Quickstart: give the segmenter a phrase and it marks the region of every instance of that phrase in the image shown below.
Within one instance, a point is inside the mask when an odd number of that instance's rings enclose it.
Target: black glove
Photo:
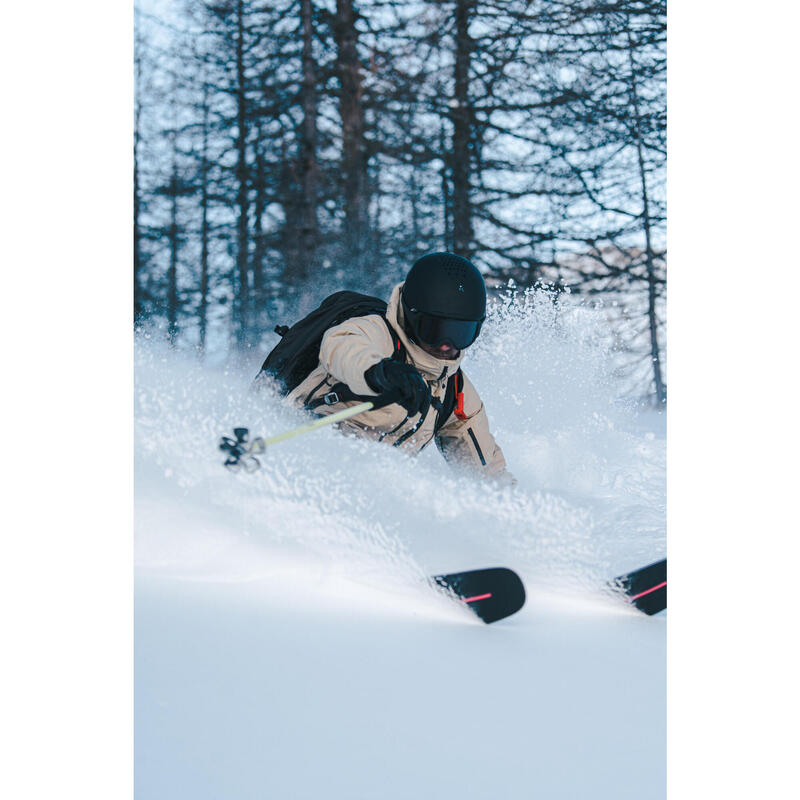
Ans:
[[[398,403],[411,415],[419,414],[424,418],[427,414],[431,404],[431,394],[428,386],[418,371],[411,365],[395,361],[390,358],[386,358],[367,369],[364,374],[365,380],[369,387],[379,394],[395,393],[399,395]]]

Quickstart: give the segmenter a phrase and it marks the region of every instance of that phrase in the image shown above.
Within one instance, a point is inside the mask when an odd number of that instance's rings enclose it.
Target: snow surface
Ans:
[[[663,798],[666,778],[666,614],[647,618],[601,591],[605,579],[665,556],[665,435],[663,415],[618,402],[611,358],[599,351],[601,314],[537,294],[493,312],[464,367],[479,390],[519,487],[500,490],[452,471],[432,447],[416,459],[385,446],[325,429],[272,447],[255,475],[232,475],[222,468],[216,441],[238,424],[266,436],[299,424],[305,417],[271,398],[253,397],[246,389],[264,354],[243,368],[208,367],[144,334],[136,340],[135,487],[135,786],[137,798],[638,798]],[[528,590],[528,603],[519,614],[488,627],[422,581],[426,574],[502,565],[519,571]]]

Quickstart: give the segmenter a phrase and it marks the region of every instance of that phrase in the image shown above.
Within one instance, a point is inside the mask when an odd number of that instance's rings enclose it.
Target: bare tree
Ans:
[[[665,8],[663,0],[425,0],[412,5],[395,0],[188,0],[184,30],[156,20],[137,33],[134,151],[134,275],[136,314],[160,314],[174,335],[206,348],[210,329],[228,324],[231,343],[240,349],[258,344],[289,304],[316,302],[329,285],[352,285],[383,293],[421,252],[445,247],[469,256],[495,281],[510,278],[525,286],[540,282],[611,300],[609,315],[620,350],[630,353],[631,374],[648,381],[657,403],[666,399],[663,340],[665,279]]]
[[[134,130],[133,153],[133,211],[134,215],[133,224],[134,230],[133,235],[134,265],[133,284],[134,306],[134,319],[140,318],[144,311],[140,274],[143,266],[142,239],[142,194],[140,182],[140,152],[141,138],[142,86],[143,72],[144,42],[139,32],[138,23],[135,28],[134,65],[135,75],[134,90]]]
[[[475,4],[474,0],[457,0],[455,7],[454,62],[453,96],[450,101],[450,119],[452,126],[452,151],[450,159],[450,171],[452,182],[453,251],[470,259],[473,254],[473,233],[470,188],[473,136],[473,111],[469,92],[470,66],[473,43],[469,33],[469,25]]]
[[[210,114],[209,85],[203,68],[202,79],[201,122],[200,167],[199,171],[200,197],[200,212],[201,216],[200,233],[201,250],[200,255],[200,293],[198,319],[199,329],[198,349],[201,355],[205,353],[207,340],[210,279],[210,174],[209,154]]]
[[[317,85],[317,69],[313,51],[314,31],[313,0],[301,0],[302,42],[302,78],[300,104],[302,115],[298,148],[298,166],[300,190],[299,231],[300,252],[297,264],[298,277],[302,280],[307,278],[315,264],[319,233],[318,229],[317,208],[319,200],[319,166],[317,160],[317,120],[318,114]]]
[[[369,237],[368,210],[369,205],[367,167],[368,158],[363,99],[364,94],[358,45],[358,32],[356,24],[359,17],[352,0],[337,0],[333,30],[337,51],[337,74],[339,82],[339,111],[341,122],[343,199],[345,219],[343,236],[344,252],[348,263],[359,272],[364,270],[364,255],[368,248]]]

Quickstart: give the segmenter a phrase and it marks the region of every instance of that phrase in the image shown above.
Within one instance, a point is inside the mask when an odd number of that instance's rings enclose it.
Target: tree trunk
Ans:
[[[661,366],[661,352],[658,340],[658,323],[656,311],[656,301],[657,297],[655,268],[651,234],[652,229],[647,186],[647,178],[641,133],[641,124],[636,77],[636,67],[633,54],[634,42],[628,29],[628,44],[630,91],[634,115],[634,126],[633,131],[636,144],[638,165],[642,196],[642,221],[645,238],[645,260],[648,283],[648,318],[650,341],[650,349],[655,389],[656,402],[660,406],[666,402],[666,387],[663,380]]]
[[[316,84],[317,78],[317,69],[313,54],[314,24],[312,0],[300,0],[302,40],[300,103],[303,117],[297,132],[297,151],[284,177],[283,186],[286,221],[284,236],[284,249],[286,264],[283,277],[291,287],[301,286],[313,272],[319,240],[317,212],[320,172],[317,157],[317,125],[318,117]]]
[[[133,154],[133,163],[134,173],[133,177],[134,195],[133,199],[134,213],[134,268],[133,283],[134,305],[134,321],[144,312],[144,306],[140,278],[142,267],[141,242],[142,238],[141,225],[141,195],[139,173],[139,147],[141,139],[140,130],[141,99],[140,92],[142,73],[142,65],[141,44],[137,37],[136,48],[135,77],[134,141]]]
[[[256,159],[255,170],[255,204],[254,251],[252,268],[253,278],[253,292],[252,296],[253,308],[252,320],[256,328],[259,329],[259,319],[263,311],[265,296],[264,265],[266,246],[266,233],[264,225],[264,214],[267,206],[266,189],[266,167],[262,141],[262,132],[260,122],[257,131]]]
[[[342,177],[344,189],[345,221],[344,242],[346,255],[352,267],[359,271],[363,269],[368,243],[368,208],[367,155],[363,104],[363,86],[357,48],[356,12],[352,0],[337,0],[337,10],[334,26],[334,33],[337,49],[337,70],[340,86],[339,106],[342,128]]]
[[[455,11],[455,46],[454,95],[451,101],[450,117],[453,129],[453,140],[451,158],[451,169],[453,192],[453,251],[467,258],[472,257],[473,245],[472,211],[470,200],[471,153],[472,147],[471,112],[469,94],[469,73],[472,45],[468,30],[475,0],[457,0]]]
[[[413,261],[422,253],[422,243],[423,237],[420,222],[420,214],[419,210],[420,196],[420,188],[417,179],[416,165],[414,165],[411,171],[409,181],[409,192],[411,207],[411,220],[412,244],[411,252]]]
[[[243,0],[237,0],[236,69],[237,134],[236,141],[237,159],[236,176],[238,185],[237,196],[238,217],[237,224],[237,265],[238,289],[234,311],[237,343],[241,348],[246,342],[249,329],[249,242],[248,219],[249,214],[248,175],[246,159],[247,133],[247,119],[244,50],[244,7]]]
[[[318,246],[318,229],[317,210],[319,186],[319,167],[316,156],[317,140],[317,119],[316,66],[313,56],[313,7],[312,0],[301,0],[301,10],[303,37],[302,66],[303,76],[301,94],[301,102],[303,113],[299,152],[300,201],[301,205],[299,217],[300,227],[301,259],[299,266],[302,280],[307,278],[315,262],[315,252]]]
[[[203,96],[203,113],[201,159],[201,262],[199,320],[199,351],[202,356],[205,352],[207,335],[209,294],[209,221],[208,217],[209,201],[208,175],[209,171],[208,154],[209,118],[208,85],[204,77]]]
[[[442,161],[441,176],[443,219],[443,249],[446,251],[452,251],[453,247],[452,240],[452,201],[450,189],[449,171],[448,166],[452,161],[448,156],[448,145],[443,121],[440,128],[440,148]]]
[[[171,209],[169,230],[168,234],[170,253],[168,272],[167,311],[168,324],[167,335],[169,343],[174,346],[177,340],[178,328],[177,318],[178,310],[178,294],[177,277],[179,238],[178,217],[178,191],[179,181],[175,141],[173,133],[172,149],[173,155],[172,171],[170,182]]]

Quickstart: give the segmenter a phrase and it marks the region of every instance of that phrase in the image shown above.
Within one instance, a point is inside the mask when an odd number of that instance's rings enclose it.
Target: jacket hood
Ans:
[[[402,306],[400,295],[403,284],[402,282],[395,286],[387,305],[386,317],[405,347],[409,358],[415,367],[427,378],[434,380],[454,374],[458,369],[463,359],[464,351],[460,351],[456,359],[449,360],[439,359],[428,353],[411,341],[405,331]]]

